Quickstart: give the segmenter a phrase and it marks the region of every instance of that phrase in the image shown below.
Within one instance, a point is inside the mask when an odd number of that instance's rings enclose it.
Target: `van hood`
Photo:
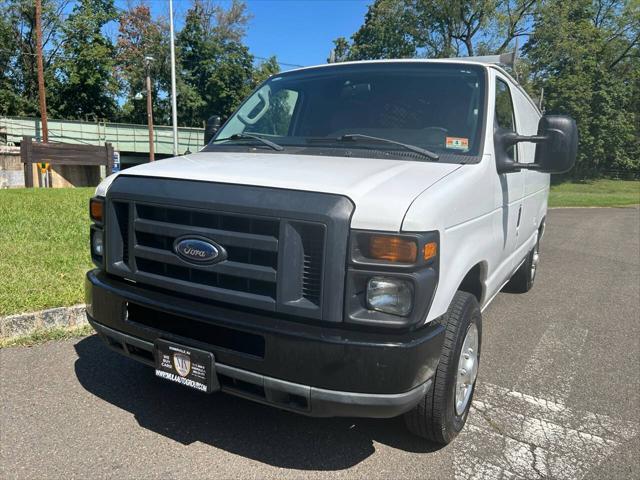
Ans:
[[[319,192],[343,195],[352,200],[355,206],[351,228],[391,231],[400,231],[404,216],[415,197],[445,176],[460,168],[460,164],[348,157],[340,157],[282,154],[211,152],[201,152],[145,164],[130,168],[109,177],[98,187],[96,194],[105,195],[113,179],[119,175],[169,178]]]

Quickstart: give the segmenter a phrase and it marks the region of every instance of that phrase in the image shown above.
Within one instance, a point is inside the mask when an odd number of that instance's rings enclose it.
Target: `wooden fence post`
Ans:
[[[107,142],[108,143],[105,143],[107,159],[107,164],[106,172],[107,176],[112,174],[113,172],[113,155],[114,151],[113,147],[111,143]]]
[[[21,160],[24,165],[24,179],[26,188],[33,188],[34,184],[33,174],[32,157],[32,137],[26,136],[22,139],[20,148]]]

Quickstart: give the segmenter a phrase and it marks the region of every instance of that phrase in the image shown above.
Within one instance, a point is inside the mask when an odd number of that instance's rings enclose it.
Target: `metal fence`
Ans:
[[[113,144],[115,150],[122,152],[141,153],[149,153],[149,140],[147,125],[129,124],[101,121],[89,122],[52,119],[48,121],[48,132],[49,142],[91,145],[103,145],[107,143]],[[9,145],[20,143],[23,137],[28,136],[39,139],[41,135],[41,123],[39,118],[19,117],[0,117],[0,140]],[[180,154],[197,151],[203,146],[204,138],[204,129],[200,128],[180,127],[178,131],[178,150]],[[154,143],[156,154],[173,154],[173,134],[171,126],[154,126]]]

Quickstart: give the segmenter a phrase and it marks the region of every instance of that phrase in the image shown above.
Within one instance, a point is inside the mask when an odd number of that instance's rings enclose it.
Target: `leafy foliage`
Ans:
[[[640,87],[640,51],[638,42],[640,33],[640,13],[637,2],[626,2],[614,0],[549,0],[535,19],[535,33],[524,49],[532,71],[531,84],[536,90],[544,88],[546,112],[569,114],[577,121],[580,134],[578,161],[573,173],[577,177],[592,177],[604,170],[636,170],[640,168],[640,136],[638,98]]]
[[[469,1],[455,0],[376,0],[369,8],[362,26],[352,37],[350,42],[342,36],[334,41],[335,53],[337,61],[383,58],[402,58],[420,56],[433,57],[446,57],[464,54],[470,55],[505,52],[511,45],[514,39],[527,33],[527,21],[534,11],[538,2],[534,0],[473,0]]]
[[[0,74],[0,115],[20,115],[39,116],[38,103],[38,88],[36,62],[35,8],[33,0],[5,0],[0,5],[0,64],[3,68]],[[57,57],[60,47],[59,35],[62,29],[63,21],[62,13],[69,0],[42,0],[42,23],[45,75],[45,81],[50,88],[57,84],[54,61]],[[53,114],[55,109],[51,108]]]
[[[116,18],[114,0],[80,0],[64,24],[61,38],[63,58],[57,64],[57,73],[59,78],[52,96],[52,104],[60,116],[68,118],[82,118],[88,116],[99,118],[112,117],[116,110],[116,102],[117,86],[113,75],[114,63],[113,59],[114,51],[113,46],[101,31],[105,25]]]
[[[16,40],[18,36],[17,27],[13,22],[6,6],[0,6],[0,43],[3,47],[0,51],[0,115],[12,115],[16,104],[21,100],[17,93],[18,83],[15,77],[15,61],[11,53],[17,49]]]
[[[253,58],[241,41],[248,18],[244,4],[235,0],[228,11],[218,6],[200,0],[196,0],[191,8],[187,12],[184,27],[178,36],[178,48],[182,71],[182,79],[179,96],[183,98],[179,115],[179,123],[195,124],[214,114],[227,117],[249,92],[252,84],[253,66]]]
[[[163,18],[153,19],[149,7],[143,4],[139,4],[122,13],[119,18],[118,35],[116,41],[116,75],[126,99],[119,114],[121,120],[133,123],[147,123],[146,101],[142,97],[146,97],[146,73],[148,68],[152,83],[152,99],[154,118],[157,123],[167,123],[169,119],[169,106],[165,94],[163,99],[160,94],[168,92],[170,83],[170,53],[168,20]]]
[[[417,14],[414,0],[376,0],[370,5],[361,28],[353,35],[351,44],[345,39],[341,37],[333,42],[337,48],[336,57],[338,61],[386,58],[409,58],[415,56],[418,45],[416,36]]]

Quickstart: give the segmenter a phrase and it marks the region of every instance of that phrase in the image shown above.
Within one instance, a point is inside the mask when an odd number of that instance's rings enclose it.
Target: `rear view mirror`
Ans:
[[[221,124],[221,117],[218,115],[212,115],[207,121],[204,134],[204,143],[206,146],[220,128]]]
[[[545,137],[543,141],[537,143],[535,157],[535,164],[539,166],[539,170],[544,172],[557,174],[567,172],[573,167],[577,155],[578,135],[576,123],[573,119],[567,116],[557,115],[545,115],[539,120],[538,136]]]

